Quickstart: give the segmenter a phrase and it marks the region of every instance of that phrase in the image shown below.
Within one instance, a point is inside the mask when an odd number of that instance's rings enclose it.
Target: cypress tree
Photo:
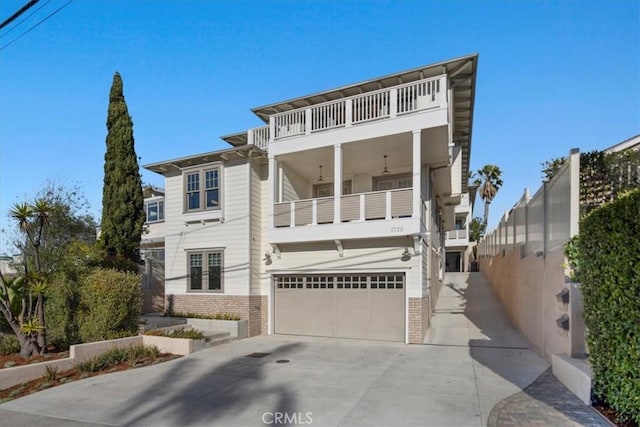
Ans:
[[[117,71],[114,75],[109,97],[107,129],[102,208],[101,234],[100,238],[106,257],[107,264],[134,269],[134,263],[139,262],[139,246],[145,220],[144,203],[141,178],[139,171],[138,159],[134,148],[133,125],[123,94],[123,83],[120,75]]]

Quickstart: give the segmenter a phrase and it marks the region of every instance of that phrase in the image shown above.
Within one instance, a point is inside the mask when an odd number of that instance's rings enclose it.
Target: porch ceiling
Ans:
[[[404,133],[343,144],[343,176],[347,177],[359,174],[381,175],[384,168],[384,156],[387,155],[387,168],[391,174],[409,172],[412,168],[412,133]],[[322,174],[325,182],[333,182],[334,170],[334,146],[329,146],[312,150],[307,150],[278,156],[278,160],[284,162],[300,176],[312,182],[318,181],[320,170],[318,166],[322,165]],[[421,165],[427,165],[440,166],[448,162],[447,126],[425,130],[421,136]]]

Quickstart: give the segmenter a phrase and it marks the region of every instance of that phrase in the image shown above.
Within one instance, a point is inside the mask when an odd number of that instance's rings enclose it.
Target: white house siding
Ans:
[[[183,213],[183,175],[179,172],[168,174],[166,178],[165,195],[167,201],[165,208],[166,243],[165,290],[169,307],[175,311],[209,314],[218,313],[230,313],[249,319],[249,299],[251,278],[249,262],[250,257],[249,196],[248,178],[251,170],[245,158],[225,163],[221,168],[222,186],[221,200],[222,212],[216,211],[192,213],[187,214]],[[219,248],[224,249],[223,264],[223,293],[187,292],[187,250]]]
[[[281,163],[282,170],[283,188],[283,196],[282,201],[291,201],[311,198],[311,188],[308,183],[308,182],[292,169]]]
[[[268,320],[269,302],[268,295],[269,291],[268,286],[270,282],[269,277],[265,272],[264,255],[267,251],[265,246],[267,221],[267,182],[268,166],[262,158],[251,161],[250,174],[250,197],[249,204],[251,224],[251,234],[250,238],[251,246],[251,278],[249,304],[249,331],[251,336],[268,333]]]

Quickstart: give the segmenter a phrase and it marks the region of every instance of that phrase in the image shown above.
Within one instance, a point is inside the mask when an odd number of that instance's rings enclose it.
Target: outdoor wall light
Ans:
[[[407,261],[411,259],[411,255],[408,248],[405,248],[402,254],[401,255],[401,260],[403,261]]]
[[[563,314],[560,318],[556,319],[556,322],[557,326],[566,331],[568,331],[570,327],[570,320],[568,315],[567,314]]]
[[[265,263],[265,265],[271,265],[272,263],[271,255],[269,253],[265,253],[263,260]]]
[[[556,293],[556,297],[558,301],[563,303],[564,304],[568,304],[570,300],[570,294],[569,289],[565,287],[557,294]]]

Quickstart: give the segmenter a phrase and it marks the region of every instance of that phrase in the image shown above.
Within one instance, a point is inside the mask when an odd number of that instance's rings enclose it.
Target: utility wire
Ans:
[[[23,7],[16,12],[4,21],[5,22],[0,23],[0,29],[4,28],[7,25],[17,18],[26,11],[37,3],[40,0],[30,0],[27,4],[23,5]]]
[[[18,22],[12,27],[8,29],[5,33],[0,35],[0,39],[1,38],[5,36],[15,29],[21,24],[35,14],[52,1],[53,0],[48,0],[38,8]]]
[[[53,16],[64,8],[72,2],[74,0],[68,0],[67,2],[47,16],[34,25],[24,32],[0,48],[0,52],[1,51],[16,41],[30,32],[38,26]]]

